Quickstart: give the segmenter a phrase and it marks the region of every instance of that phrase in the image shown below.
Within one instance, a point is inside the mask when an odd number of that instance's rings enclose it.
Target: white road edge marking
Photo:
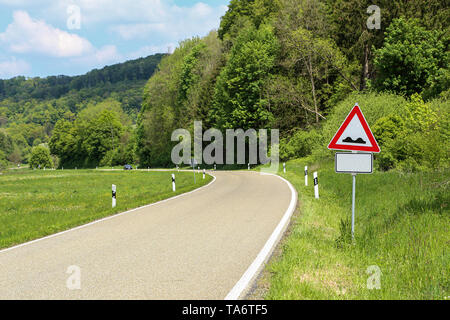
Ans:
[[[208,184],[188,192],[184,193],[153,203],[136,208],[123,212],[119,213],[93,221],[89,223],[79,226],[37,239],[27,242],[11,247],[1,250],[0,249],[0,254],[25,246],[41,241],[59,236],[66,233],[70,232],[90,226],[98,223],[104,221],[112,219],[138,210],[156,205],[190,194],[200,190],[209,186],[216,181],[216,177],[213,174],[209,173],[214,179]],[[181,170],[179,171],[192,172],[189,170]]]
[[[264,175],[273,175],[285,181],[291,190],[291,200],[288,208],[277,226],[255,259],[245,272],[240,279],[223,300],[238,300],[244,291],[249,285],[261,269],[275,248],[281,237],[288,225],[291,217],[296,208],[298,196],[296,190],[289,181],[278,175],[269,173],[260,173]]]

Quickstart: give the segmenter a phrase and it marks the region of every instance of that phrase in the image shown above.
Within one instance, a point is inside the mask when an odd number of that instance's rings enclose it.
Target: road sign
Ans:
[[[373,153],[349,153],[337,152],[335,155],[335,173],[360,173],[367,174],[373,172]]]
[[[358,151],[379,153],[380,149],[365,119],[359,106],[356,104],[347,117],[329,144],[327,149]]]

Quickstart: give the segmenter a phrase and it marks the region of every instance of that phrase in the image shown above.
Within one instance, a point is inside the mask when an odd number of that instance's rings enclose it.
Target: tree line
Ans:
[[[122,121],[122,126],[126,126],[122,133],[131,131],[141,107],[142,101],[142,89],[148,79],[153,73],[164,54],[158,54],[106,67],[100,70],[93,70],[84,75],[72,77],[64,76],[52,76],[45,78],[32,78],[18,77],[7,80],[0,80],[0,135],[5,143],[0,143],[0,167],[6,167],[11,164],[29,163],[33,148],[40,146],[48,149],[49,144],[55,128],[58,121],[71,123],[74,127],[82,111],[103,108],[107,103],[109,109],[117,117],[127,117],[128,121]],[[64,161],[60,161],[59,156],[53,152],[52,157],[46,156],[57,166],[70,159],[68,166],[72,165],[82,167],[86,162],[75,154],[68,154],[63,156]],[[91,159],[88,163],[95,163]]]
[[[231,0],[228,10],[221,20],[220,27],[204,36],[183,40],[172,54],[163,56],[141,93],[137,88],[135,94],[99,91],[99,95],[89,96],[90,88],[85,88],[52,101],[51,108],[48,104],[31,115],[25,112],[30,109],[19,104],[14,107],[25,111],[13,114],[22,127],[9,124],[6,133],[13,139],[29,146],[37,144],[42,136],[59,166],[89,166],[123,164],[135,161],[142,166],[161,167],[172,166],[171,151],[176,142],[171,142],[171,133],[178,128],[189,129],[192,137],[194,120],[203,122],[203,131],[213,127],[223,132],[227,129],[280,129],[280,155],[282,160],[307,156],[317,159],[331,158],[332,154],[325,148],[332,135],[355,102],[359,102],[381,145],[382,151],[376,162],[380,170],[398,169],[403,170],[436,169],[449,164],[449,67],[449,5],[439,0],[378,1],[381,12],[380,29],[369,29],[367,25],[369,0]],[[20,131],[29,133],[23,139],[12,136]],[[139,99],[139,109],[131,107]],[[116,82],[113,86],[128,82]]]
[[[431,141],[438,142],[444,151],[437,162],[441,164],[448,163],[448,144],[441,141],[448,141],[448,98],[449,94],[448,5],[441,1],[380,1],[381,15],[380,29],[367,29],[369,1],[357,0],[338,1],[318,0],[231,0],[227,13],[222,17],[219,29],[202,38],[194,38],[183,41],[172,55],[163,59],[158,70],[147,83],[144,90],[143,106],[138,119],[137,134],[137,153],[141,163],[146,166],[171,166],[170,151],[175,143],[170,142],[171,132],[178,127],[193,130],[193,120],[203,120],[203,130],[213,127],[223,131],[227,129],[279,129],[281,136],[280,152],[283,160],[314,154],[318,157],[330,157],[326,150],[329,123],[339,126],[334,120],[339,110],[349,110],[357,100],[375,124],[384,146],[379,169],[389,169],[408,165],[414,168],[430,166],[433,147]],[[398,144],[404,143],[403,139],[413,132],[418,135],[427,133],[420,143],[399,151]],[[398,117],[404,123],[423,121],[429,124],[416,131],[409,123],[402,134],[400,128],[391,129]],[[372,113],[370,109],[380,105],[380,100],[389,103],[398,99],[403,101],[396,109],[388,108]],[[428,122],[421,118],[434,118],[437,122]]]

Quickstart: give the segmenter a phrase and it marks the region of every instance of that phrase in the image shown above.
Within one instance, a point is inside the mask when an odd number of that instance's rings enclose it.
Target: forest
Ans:
[[[193,120],[203,121],[204,130],[213,127],[223,131],[229,128],[280,129],[280,156],[282,161],[311,155],[315,159],[331,158],[334,154],[325,148],[355,102],[359,103],[381,146],[382,152],[377,158],[378,169],[417,170],[449,166],[449,71],[448,30],[449,8],[443,1],[380,1],[380,29],[368,29],[370,1],[260,0],[248,1],[232,0],[226,14],[222,17],[219,29],[202,38],[184,40],[174,53],[162,60],[158,70],[146,85],[137,130],[137,152],[141,163],[147,166],[170,166],[170,134],[174,128],[192,128]]]
[[[309,156],[318,159],[331,158],[333,154],[325,147],[355,102],[361,107],[383,151],[375,159],[379,170],[399,169],[408,171],[438,169],[449,165],[450,106],[449,97],[449,7],[447,1],[431,0],[379,1],[381,28],[368,28],[370,0],[231,0],[228,10],[221,20],[219,30],[212,30],[206,37],[196,37],[182,41],[172,54],[150,57],[147,65],[131,62],[93,71],[83,76],[71,78],[62,76],[43,79],[25,79],[20,77],[0,82],[0,160],[5,167],[9,163],[29,162],[31,166],[86,167],[137,163],[141,166],[160,167],[173,166],[170,157],[175,142],[171,142],[171,132],[178,128],[193,130],[193,121],[203,121],[203,130],[213,127],[223,131],[230,128],[280,129],[280,160]]]
[[[4,168],[14,164],[29,164],[36,167],[54,167],[63,166],[66,161],[68,166],[72,164],[80,167],[95,164],[95,157],[90,154],[85,158],[87,145],[80,145],[84,136],[75,131],[72,136],[77,138],[64,142],[65,146],[73,143],[70,147],[70,155],[58,157],[55,148],[50,142],[52,136],[59,137],[57,128],[61,127],[65,123],[81,129],[100,134],[98,126],[102,120],[111,121],[100,116],[104,109],[110,110],[110,115],[120,120],[119,131],[115,132],[116,136],[111,139],[111,133],[110,122],[104,124],[109,136],[108,142],[102,141],[97,147],[89,146],[90,149],[95,148],[105,149],[104,142],[110,149],[112,144],[117,145],[118,149],[128,142],[129,136],[128,132],[132,131],[142,104],[142,89],[148,79],[154,72],[164,54],[157,54],[151,56],[105,67],[99,70],[95,69],[84,75],[70,77],[66,76],[51,76],[44,78],[27,78],[20,76],[6,80],[0,80],[0,168]],[[52,146],[51,154],[48,146]],[[56,134],[52,135],[56,127]],[[95,138],[90,135],[91,141]]]

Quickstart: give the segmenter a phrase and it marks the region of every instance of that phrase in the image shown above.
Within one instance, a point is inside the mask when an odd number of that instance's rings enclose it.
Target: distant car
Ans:
[[[124,166],[124,170],[132,170],[133,169],[131,165],[128,164]]]

